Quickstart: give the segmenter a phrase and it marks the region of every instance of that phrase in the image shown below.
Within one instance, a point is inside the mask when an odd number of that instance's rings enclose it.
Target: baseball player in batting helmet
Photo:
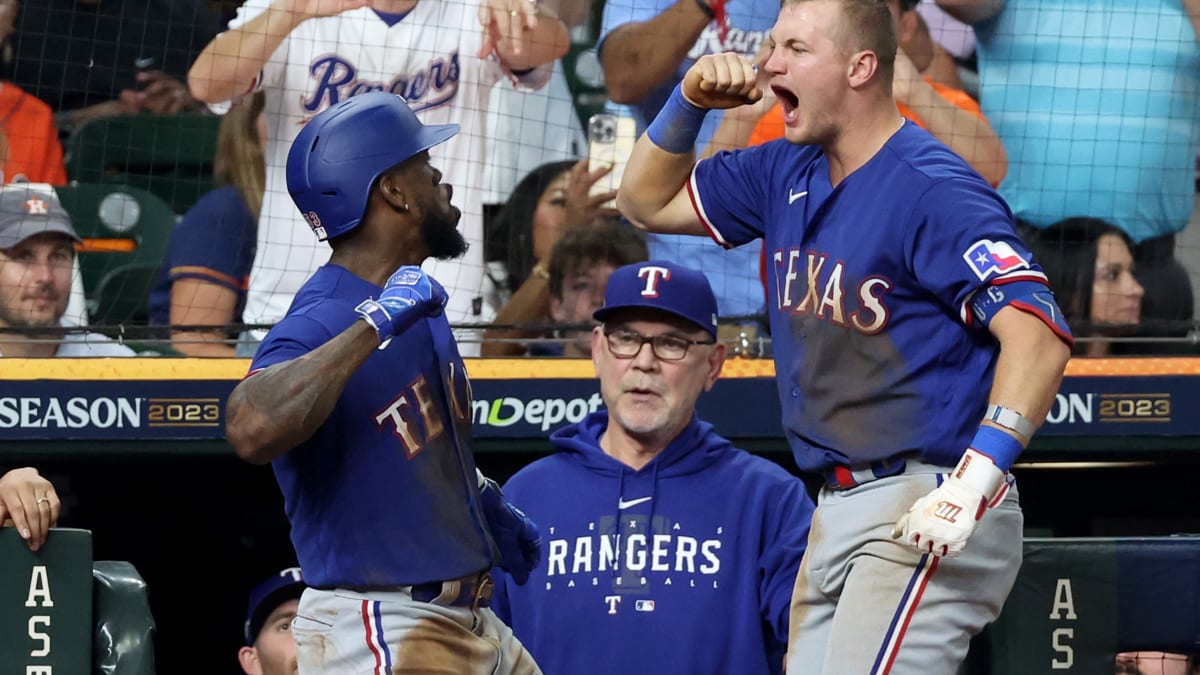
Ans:
[[[688,152],[707,110],[740,106],[760,98],[753,64],[731,53],[700,58],[636,146],[618,195],[618,208],[643,228],[679,234],[707,234],[726,247],[764,238],[773,347],[785,431],[799,467],[824,479],[807,548],[793,591],[788,672],[811,674],[914,673],[952,675],[966,656],[969,638],[997,616],[1017,575],[1022,553],[1022,512],[1009,470],[1050,409],[1069,355],[1070,334],[1041,270],[1017,235],[1008,205],[963,159],[899,115],[891,94],[896,37],[887,3],[876,0],[786,0],[773,30],[765,74],[782,107],[787,139],[694,162]]]
[[[198,99],[219,105],[255,90],[266,95],[265,189],[258,224],[257,246],[247,288],[244,319],[249,324],[275,324],[285,315],[295,294],[314,271],[330,257],[330,249],[304,229],[295,227],[296,211],[289,196],[286,158],[299,133],[322,112],[364,92],[383,91],[401,94],[426,124],[461,125],[462,132],[440,144],[436,165],[455,185],[472,187],[454,200],[464,213],[458,228],[471,246],[467,253],[451,260],[429,260],[424,268],[454,292],[445,309],[452,323],[488,321],[494,311],[484,299],[490,295],[483,252],[485,170],[494,160],[488,103],[497,87],[541,88],[550,78],[554,64],[570,47],[569,29],[554,13],[554,3],[523,0],[321,0],[243,0],[229,26],[198,54],[187,76],[190,90]],[[252,329],[238,348],[261,341],[266,331]],[[395,141],[385,141],[377,151],[394,147]],[[463,349],[478,349],[475,342],[463,344]],[[359,196],[365,195],[366,183],[359,185]],[[358,132],[371,134],[365,122]]]
[[[376,91],[349,99],[316,116],[289,153],[289,188],[313,228],[323,228],[333,250],[330,263],[318,269],[298,293],[286,317],[270,331],[255,356],[248,376],[233,390],[228,403],[227,437],[241,458],[252,463],[272,462],[285,502],[293,543],[308,586],[292,624],[300,673],[390,673],[395,672],[540,673],[528,653],[488,607],[492,586],[489,571],[497,564],[523,582],[540,557],[537,526],[505,501],[496,485],[476,470],[470,444],[470,386],[444,311],[446,291],[418,267],[427,258],[461,255],[465,244],[455,228],[461,213],[450,203],[454,192],[431,163],[428,148],[454,134],[455,128],[422,126],[399,96]]]

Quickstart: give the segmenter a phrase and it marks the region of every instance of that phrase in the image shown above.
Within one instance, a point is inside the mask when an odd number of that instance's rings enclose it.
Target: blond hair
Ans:
[[[256,92],[238,101],[224,116],[219,127],[213,171],[217,185],[232,185],[239,193],[251,213],[257,218],[260,211],[265,184],[265,162],[258,130],[258,119],[264,108],[265,98],[263,92]]]
[[[862,51],[872,51],[878,59],[881,79],[891,82],[898,45],[897,34],[887,0],[827,0],[837,4],[842,12],[834,35],[830,36],[846,55]],[[784,8],[816,0],[783,0],[782,4]]]

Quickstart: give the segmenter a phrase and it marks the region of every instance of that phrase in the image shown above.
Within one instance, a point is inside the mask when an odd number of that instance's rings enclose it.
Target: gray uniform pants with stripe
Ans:
[[[822,489],[813,518],[807,549],[795,585],[791,608],[788,675],[954,675],[967,653],[969,639],[997,617],[1015,581],[1022,560],[1023,517],[1015,484],[1001,504],[985,513],[960,557],[939,559],[891,538],[892,526],[913,503],[938,485],[938,474],[912,473],[877,480],[846,490]]]

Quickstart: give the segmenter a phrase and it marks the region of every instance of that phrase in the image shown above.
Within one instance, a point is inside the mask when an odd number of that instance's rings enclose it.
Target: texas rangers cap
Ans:
[[[655,309],[675,315],[694,323],[716,338],[718,321],[717,303],[709,282],[703,273],[669,261],[653,260],[628,265],[615,270],[608,279],[603,307],[593,313],[593,318],[604,321],[619,310],[636,308]]]
[[[299,567],[291,567],[282,570],[261,583],[251,591],[244,628],[247,645],[253,645],[267,618],[279,605],[286,601],[299,598],[306,587]]]
[[[71,224],[70,217],[61,204],[52,187],[48,184],[28,183],[16,183],[0,187],[0,249],[12,248],[29,237],[46,232],[62,233],[76,241],[81,241]]]

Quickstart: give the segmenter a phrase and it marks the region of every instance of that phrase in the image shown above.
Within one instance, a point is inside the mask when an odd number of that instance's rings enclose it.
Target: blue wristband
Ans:
[[[991,426],[981,426],[969,446],[981,453],[990,457],[999,469],[1006,472],[1010,469],[1024,448],[1019,440],[1010,434]]]
[[[671,154],[683,154],[691,152],[698,136],[707,111],[688,102],[683,95],[680,86],[676,86],[667,101],[646,130],[646,134],[655,145]]]

